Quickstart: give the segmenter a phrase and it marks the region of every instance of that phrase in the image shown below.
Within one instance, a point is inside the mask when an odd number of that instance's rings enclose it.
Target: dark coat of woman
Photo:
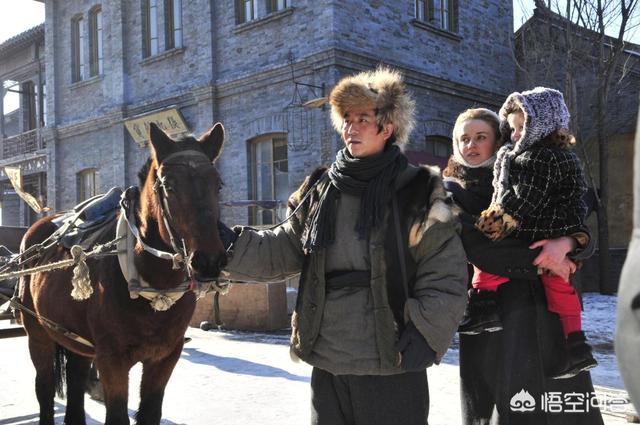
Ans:
[[[527,242],[509,238],[493,243],[473,228],[474,218],[490,198],[491,191],[487,192],[485,185],[491,178],[491,168],[469,169],[458,168],[451,178],[445,178],[445,187],[452,195],[453,200],[461,210],[460,215],[463,226],[462,240],[470,262],[484,271],[511,278],[510,282],[499,286],[497,294],[503,331],[473,335],[460,335],[460,369],[463,424],[473,425],[492,424],[507,425],[597,425],[603,422],[597,403],[590,374],[585,371],[570,379],[555,380],[548,377],[560,361],[565,361],[565,342],[559,317],[548,310],[543,286],[532,263],[540,250],[530,250]]]

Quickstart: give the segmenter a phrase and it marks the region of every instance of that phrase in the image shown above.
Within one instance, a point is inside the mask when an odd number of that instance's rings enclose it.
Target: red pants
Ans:
[[[569,282],[555,275],[542,274],[541,277],[547,300],[548,311],[559,314],[565,336],[572,332],[581,331],[581,305],[579,299],[575,290]],[[476,290],[496,291],[500,285],[509,281],[506,277],[491,274],[483,271],[474,266],[474,273],[472,285]]]

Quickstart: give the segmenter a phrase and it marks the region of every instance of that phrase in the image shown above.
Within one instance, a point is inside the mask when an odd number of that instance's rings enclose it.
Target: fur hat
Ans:
[[[499,112],[501,123],[501,132],[506,138],[510,133],[507,117],[510,113],[520,110],[523,112],[525,120],[524,127],[521,137],[514,150],[519,153],[527,149],[556,130],[563,129],[568,129],[570,115],[561,92],[550,88],[537,87],[532,90],[521,92],[515,92],[509,95]]]
[[[358,108],[370,108],[375,110],[377,123],[380,126],[389,123],[393,123],[396,142],[399,146],[406,143],[414,126],[415,103],[407,91],[401,75],[398,71],[383,67],[381,67],[373,71],[364,72],[341,79],[331,92],[329,98],[333,127],[341,133],[345,115],[348,111]]]

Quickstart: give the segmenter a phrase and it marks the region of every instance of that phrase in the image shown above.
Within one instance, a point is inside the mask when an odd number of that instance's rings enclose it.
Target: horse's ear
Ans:
[[[219,156],[224,140],[224,129],[222,123],[216,123],[213,127],[202,136],[199,140],[206,154],[212,162]]]
[[[149,125],[150,141],[151,141],[152,151],[158,163],[160,163],[173,151],[174,143],[172,139],[161,129],[154,123],[152,121]]]

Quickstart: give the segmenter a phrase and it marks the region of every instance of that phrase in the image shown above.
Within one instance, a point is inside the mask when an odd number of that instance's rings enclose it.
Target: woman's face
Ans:
[[[477,165],[489,159],[496,152],[496,136],[492,127],[485,121],[477,119],[463,121],[458,139],[458,148],[463,158],[471,165]]]

